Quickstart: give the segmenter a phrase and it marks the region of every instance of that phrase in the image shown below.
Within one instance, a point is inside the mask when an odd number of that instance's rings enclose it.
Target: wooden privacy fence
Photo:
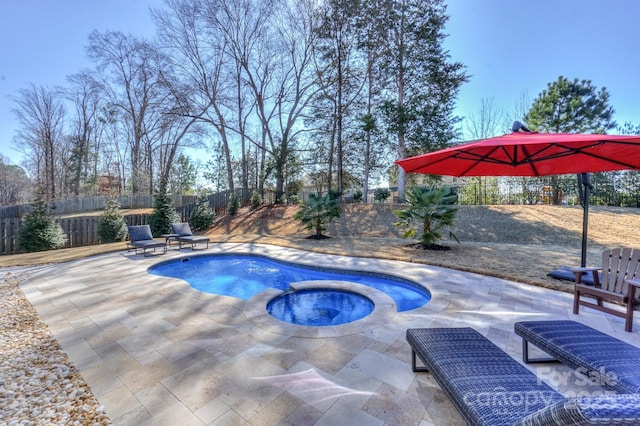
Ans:
[[[50,213],[56,215],[75,213],[92,212],[104,209],[107,196],[97,196],[97,197],[65,199],[59,199],[53,200],[47,203]],[[136,194],[134,195],[122,195],[117,197],[121,209],[153,208],[154,196],[149,194]],[[31,211],[33,205],[29,204],[4,207],[0,207],[0,219],[5,218],[17,218],[22,217]],[[179,207],[194,203],[198,197],[193,195],[170,195],[174,206]]]
[[[67,242],[64,247],[68,248],[99,244],[98,225],[101,215],[87,215],[68,218],[59,217],[55,219],[67,237]],[[19,252],[18,238],[21,222],[19,217],[12,218],[0,218],[0,255],[13,254]],[[225,215],[233,191],[226,191],[210,195],[208,199],[209,207],[216,211],[216,215]],[[195,206],[195,201],[175,208],[180,218],[180,221],[187,222]],[[147,214],[123,215],[128,226],[147,224]],[[249,204],[251,198],[252,190],[239,190],[235,192],[242,206]]]
[[[82,217],[64,218],[59,218],[55,220],[60,226],[67,237],[67,241],[64,248],[78,247],[89,245],[99,244],[98,231],[98,225],[100,216],[80,216]],[[0,219],[0,255],[14,254],[19,251],[18,242],[18,237],[21,224],[21,219],[17,218]],[[124,215],[123,217],[128,225],[139,225],[146,224],[147,214]]]

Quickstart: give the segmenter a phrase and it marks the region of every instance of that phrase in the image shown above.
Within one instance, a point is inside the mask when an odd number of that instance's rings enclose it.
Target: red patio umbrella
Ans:
[[[579,173],[580,182],[584,187],[583,206],[584,210],[581,265],[585,267],[586,259],[587,227],[590,186],[587,173],[620,170],[640,170],[640,136],[592,134],[543,133],[531,132],[518,122],[513,125],[513,132],[502,136],[475,141],[405,159],[400,159],[395,162],[408,173],[457,176],[537,176]]]
[[[590,134],[559,134],[516,131],[505,135],[467,143],[409,158],[397,160],[396,163],[409,173],[458,176],[537,176],[636,169],[640,169],[640,136],[621,136]]]

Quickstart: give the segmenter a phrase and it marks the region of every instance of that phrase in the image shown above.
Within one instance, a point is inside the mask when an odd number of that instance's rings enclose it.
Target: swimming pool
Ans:
[[[362,271],[322,268],[276,260],[261,255],[245,254],[206,254],[161,262],[148,268],[148,272],[155,275],[179,278],[189,283],[193,288],[208,293],[229,296],[247,300],[259,293],[270,288],[288,290],[290,283],[315,280],[326,280],[349,281],[375,288],[392,297],[396,304],[399,312],[415,309],[422,306],[430,301],[431,295],[428,290],[411,281],[389,275],[369,273]]]

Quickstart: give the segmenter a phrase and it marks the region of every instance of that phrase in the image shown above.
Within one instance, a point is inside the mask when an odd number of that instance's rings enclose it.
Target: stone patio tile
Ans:
[[[265,407],[250,419],[251,424],[255,426],[266,426],[283,424],[285,418],[286,418],[302,404],[300,400],[287,392],[285,392],[272,402]]]
[[[249,422],[237,413],[230,409],[217,419],[208,426],[253,426]]]
[[[195,412],[196,416],[206,424],[209,424],[223,415],[230,410],[230,407],[219,399],[217,398],[211,401],[197,410]]]
[[[96,366],[102,363],[103,359],[98,355],[84,359],[80,361],[73,361],[75,367],[81,372]]]
[[[262,358],[266,359],[286,370],[287,370],[299,362],[307,358],[310,352],[300,348],[291,341],[287,341],[277,347],[275,347],[262,354]]]
[[[194,353],[202,350],[199,346],[186,342],[171,342],[159,349],[158,352],[164,356],[168,360],[173,362],[185,357]]]
[[[56,332],[57,339],[61,346],[72,346],[79,343],[84,342],[88,339],[101,333],[103,331],[89,319],[89,325],[81,328],[76,328],[70,323],[71,327],[68,327],[64,330]]]
[[[402,390],[406,391],[414,380],[414,374],[411,370],[410,365],[395,358],[367,349],[365,349],[352,360],[348,368],[359,372],[368,376],[375,377]]]
[[[63,345],[61,344],[64,350],[68,355],[73,362],[86,360],[87,359],[92,358],[98,355],[94,350],[85,340],[80,340],[80,341],[68,343]]]
[[[314,426],[349,426],[356,425],[379,426],[384,426],[384,421],[373,416],[361,410],[357,404],[354,405],[349,399],[336,401],[326,413],[316,422]]]
[[[286,418],[281,422],[281,426],[315,425],[318,420],[319,420],[323,413],[319,410],[308,404],[303,403],[297,408]]]
[[[113,423],[113,426],[123,426],[140,425],[152,418],[152,415],[143,406],[139,406],[124,414],[116,419],[111,419]]]
[[[105,377],[100,374],[95,374],[95,372],[87,373],[83,371],[82,375],[90,384],[91,389],[95,396],[99,399],[103,395],[108,393],[120,387],[124,387],[124,385],[120,379],[116,376],[109,376]],[[91,366],[88,371],[92,370]],[[105,404],[103,401],[101,404]]]
[[[106,328],[101,329],[101,331],[94,334],[86,337],[87,343],[93,348],[99,347],[107,344],[116,342],[119,340],[132,335],[131,331],[120,323],[117,323]]]
[[[220,384],[221,392],[219,399],[226,404],[235,412],[247,420],[254,417],[284,393],[284,390],[278,387],[271,386],[263,381],[255,381],[249,382],[245,381],[237,382],[225,377],[224,381]]]
[[[321,370],[331,374],[335,374],[339,371],[354,358],[354,354],[340,349],[335,345],[328,344],[322,346],[316,351],[312,352],[307,356],[306,361],[312,364]]]
[[[78,329],[82,329],[86,327],[95,325],[91,319],[87,317],[83,311],[82,313],[77,316],[72,317],[74,318],[69,318],[69,321],[73,328]]]
[[[159,309],[159,310],[150,312],[139,316],[134,315],[130,315],[123,319],[121,322],[124,326],[134,331],[140,328],[145,329],[154,328],[164,332],[175,328],[175,325],[165,320],[165,317],[171,314],[171,312],[165,309]]]
[[[394,426],[417,425],[423,417],[426,410],[417,394],[402,391],[395,387],[384,383],[378,390],[367,402],[362,409],[369,414],[383,421],[385,425]]]
[[[139,359],[144,359],[150,352],[157,351],[172,343],[172,341],[157,333],[140,331],[117,341],[122,347],[126,351],[133,357]]]
[[[153,385],[135,392],[135,396],[148,412],[153,413],[158,413],[167,409],[169,409],[174,405],[179,403],[178,399],[166,388],[161,384],[156,381]]]
[[[337,347],[341,350],[351,353],[355,355],[364,349],[372,343],[372,340],[364,336],[358,335],[351,335],[345,336],[336,337],[322,346],[331,345]]]
[[[192,426],[202,426],[205,424],[189,409],[179,402],[153,415],[153,417],[139,425],[142,426],[162,426],[169,425]]]
[[[320,411],[324,413],[339,399],[344,397],[348,397],[353,401],[358,396],[360,406],[374,393],[365,388],[357,386],[351,386],[347,380],[342,380],[318,369],[305,362],[300,362],[293,367],[288,375],[283,377],[286,381],[279,386],[288,386],[288,392]],[[380,385],[380,381],[376,381],[374,389]],[[360,379],[369,380],[361,375]]]
[[[127,311],[120,309],[115,309],[111,311],[100,312],[89,315],[90,319],[99,326],[104,329],[107,329],[112,326],[119,324],[123,320],[129,317],[130,315]]]
[[[157,383],[161,380],[176,373],[176,367],[164,357],[158,356],[148,363],[142,364],[136,369],[124,373],[119,376],[121,380],[131,392],[135,393],[150,386]]]
[[[138,370],[142,365],[123,350],[118,350],[119,345],[115,344],[111,344],[96,349],[103,362],[99,364],[82,371],[83,375],[87,375],[102,380],[108,380],[112,378],[117,378],[129,372]]]
[[[197,410],[222,394],[225,390],[218,384],[221,380],[221,376],[212,369],[203,368],[204,364],[200,363],[191,368],[179,370],[174,374],[160,381],[179,401],[193,411]]]
[[[465,426],[466,423],[443,391],[437,390],[433,395],[433,397],[427,408],[424,418],[426,421],[435,425],[448,426]]]
[[[99,402],[106,407],[106,414],[112,419],[116,419],[137,408],[140,407],[140,403],[128,389],[124,386],[120,386],[98,397]]]

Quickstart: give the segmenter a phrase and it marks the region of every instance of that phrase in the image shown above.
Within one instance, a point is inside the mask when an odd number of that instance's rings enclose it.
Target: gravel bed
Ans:
[[[80,374],[71,363],[34,308],[29,302],[19,287],[19,283],[27,277],[24,272],[0,272],[0,424],[13,425],[108,425],[112,423]]]

